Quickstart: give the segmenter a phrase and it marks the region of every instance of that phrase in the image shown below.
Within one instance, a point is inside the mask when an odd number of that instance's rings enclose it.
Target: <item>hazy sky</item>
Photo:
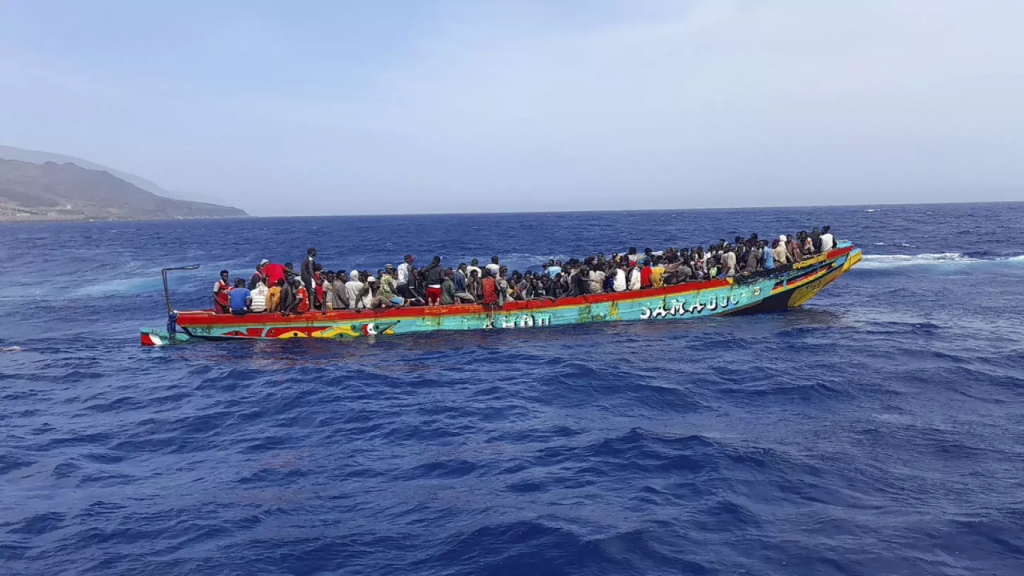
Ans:
[[[1024,199],[1024,0],[756,0],[402,1],[0,0],[0,143],[74,155],[145,177],[187,197],[215,197],[259,215],[712,207]]]

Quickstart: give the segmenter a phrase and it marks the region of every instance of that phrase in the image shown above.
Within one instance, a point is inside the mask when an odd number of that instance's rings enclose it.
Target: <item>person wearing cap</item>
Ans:
[[[247,287],[250,291],[255,289],[256,285],[266,280],[266,276],[264,274],[265,267],[270,263],[268,259],[263,259],[257,266],[254,272],[250,278]]]
[[[360,308],[371,309],[376,307],[381,303],[376,299],[377,279],[371,275],[367,275],[367,281],[362,291],[362,295],[360,301]]]

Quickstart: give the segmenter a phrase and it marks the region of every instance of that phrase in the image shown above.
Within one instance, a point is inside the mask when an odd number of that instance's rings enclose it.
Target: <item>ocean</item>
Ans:
[[[1020,575],[1024,562],[1024,203],[585,213],[301,218],[142,222],[0,224],[0,491],[0,574],[590,575],[605,574]],[[246,279],[260,258],[299,263],[310,245],[326,269],[379,268],[412,252],[421,263],[437,253],[449,264],[497,255],[513,269],[604,251],[696,245],[755,232],[766,238],[825,224],[864,250],[864,260],[801,308],[781,313],[653,323],[613,323],[509,332],[442,333],[349,341],[253,341],[141,348],[138,327],[165,325],[160,268],[200,263],[201,269],[172,276],[172,298],[177,309],[207,307],[220,268]]]

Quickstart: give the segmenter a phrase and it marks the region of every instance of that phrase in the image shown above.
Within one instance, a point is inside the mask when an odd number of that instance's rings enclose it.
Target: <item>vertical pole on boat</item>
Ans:
[[[168,271],[177,270],[195,270],[201,266],[197,265],[192,265],[180,267],[163,268],[161,271],[163,282],[166,306],[168,316],[167,331],[173,343],[176,331],[176,321],[177,315],[174,310],[171,303],[169,294]]]

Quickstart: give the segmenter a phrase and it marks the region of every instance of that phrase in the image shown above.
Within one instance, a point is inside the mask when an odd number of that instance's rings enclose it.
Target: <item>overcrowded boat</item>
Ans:
[[[339,339],[452,330],[516,330],[610,321],[659,322],[732,314],[778,311],[800,306],[860,261],[862,251],[847,240],[830,243],[817,253],[797,254],[796,261],[765,268],[764,259],[742,272],[735,266],[736,256],[724,258],[729,272],[716,268],[712,274],[683,276],[678,283],[647,286],[620,290],[616,287],[600,293],[582,293],[575,291],[562,296],[527,299],[504,298],[500,301],[442,304],[416,306],[392,305],[331,309],[327,306],[298,313],[256,312],[228,313],[215,309],[177,311],[172,307],[167,282],[167,273],[181,268],[168,268],[162,271],[168,316],[166,328],[141,328],[141,343],[147,347],[201,340],[278,339],[289,338],[330,338]],[[630,256],[629,267],[638,262]],[[760,255],[755,253],[750,259],[753,263]],[[304,292],[296,276],[296,285]],[[395,296],[394,302],[406,301]],[[623,269],[629,269],[624,258]]]

